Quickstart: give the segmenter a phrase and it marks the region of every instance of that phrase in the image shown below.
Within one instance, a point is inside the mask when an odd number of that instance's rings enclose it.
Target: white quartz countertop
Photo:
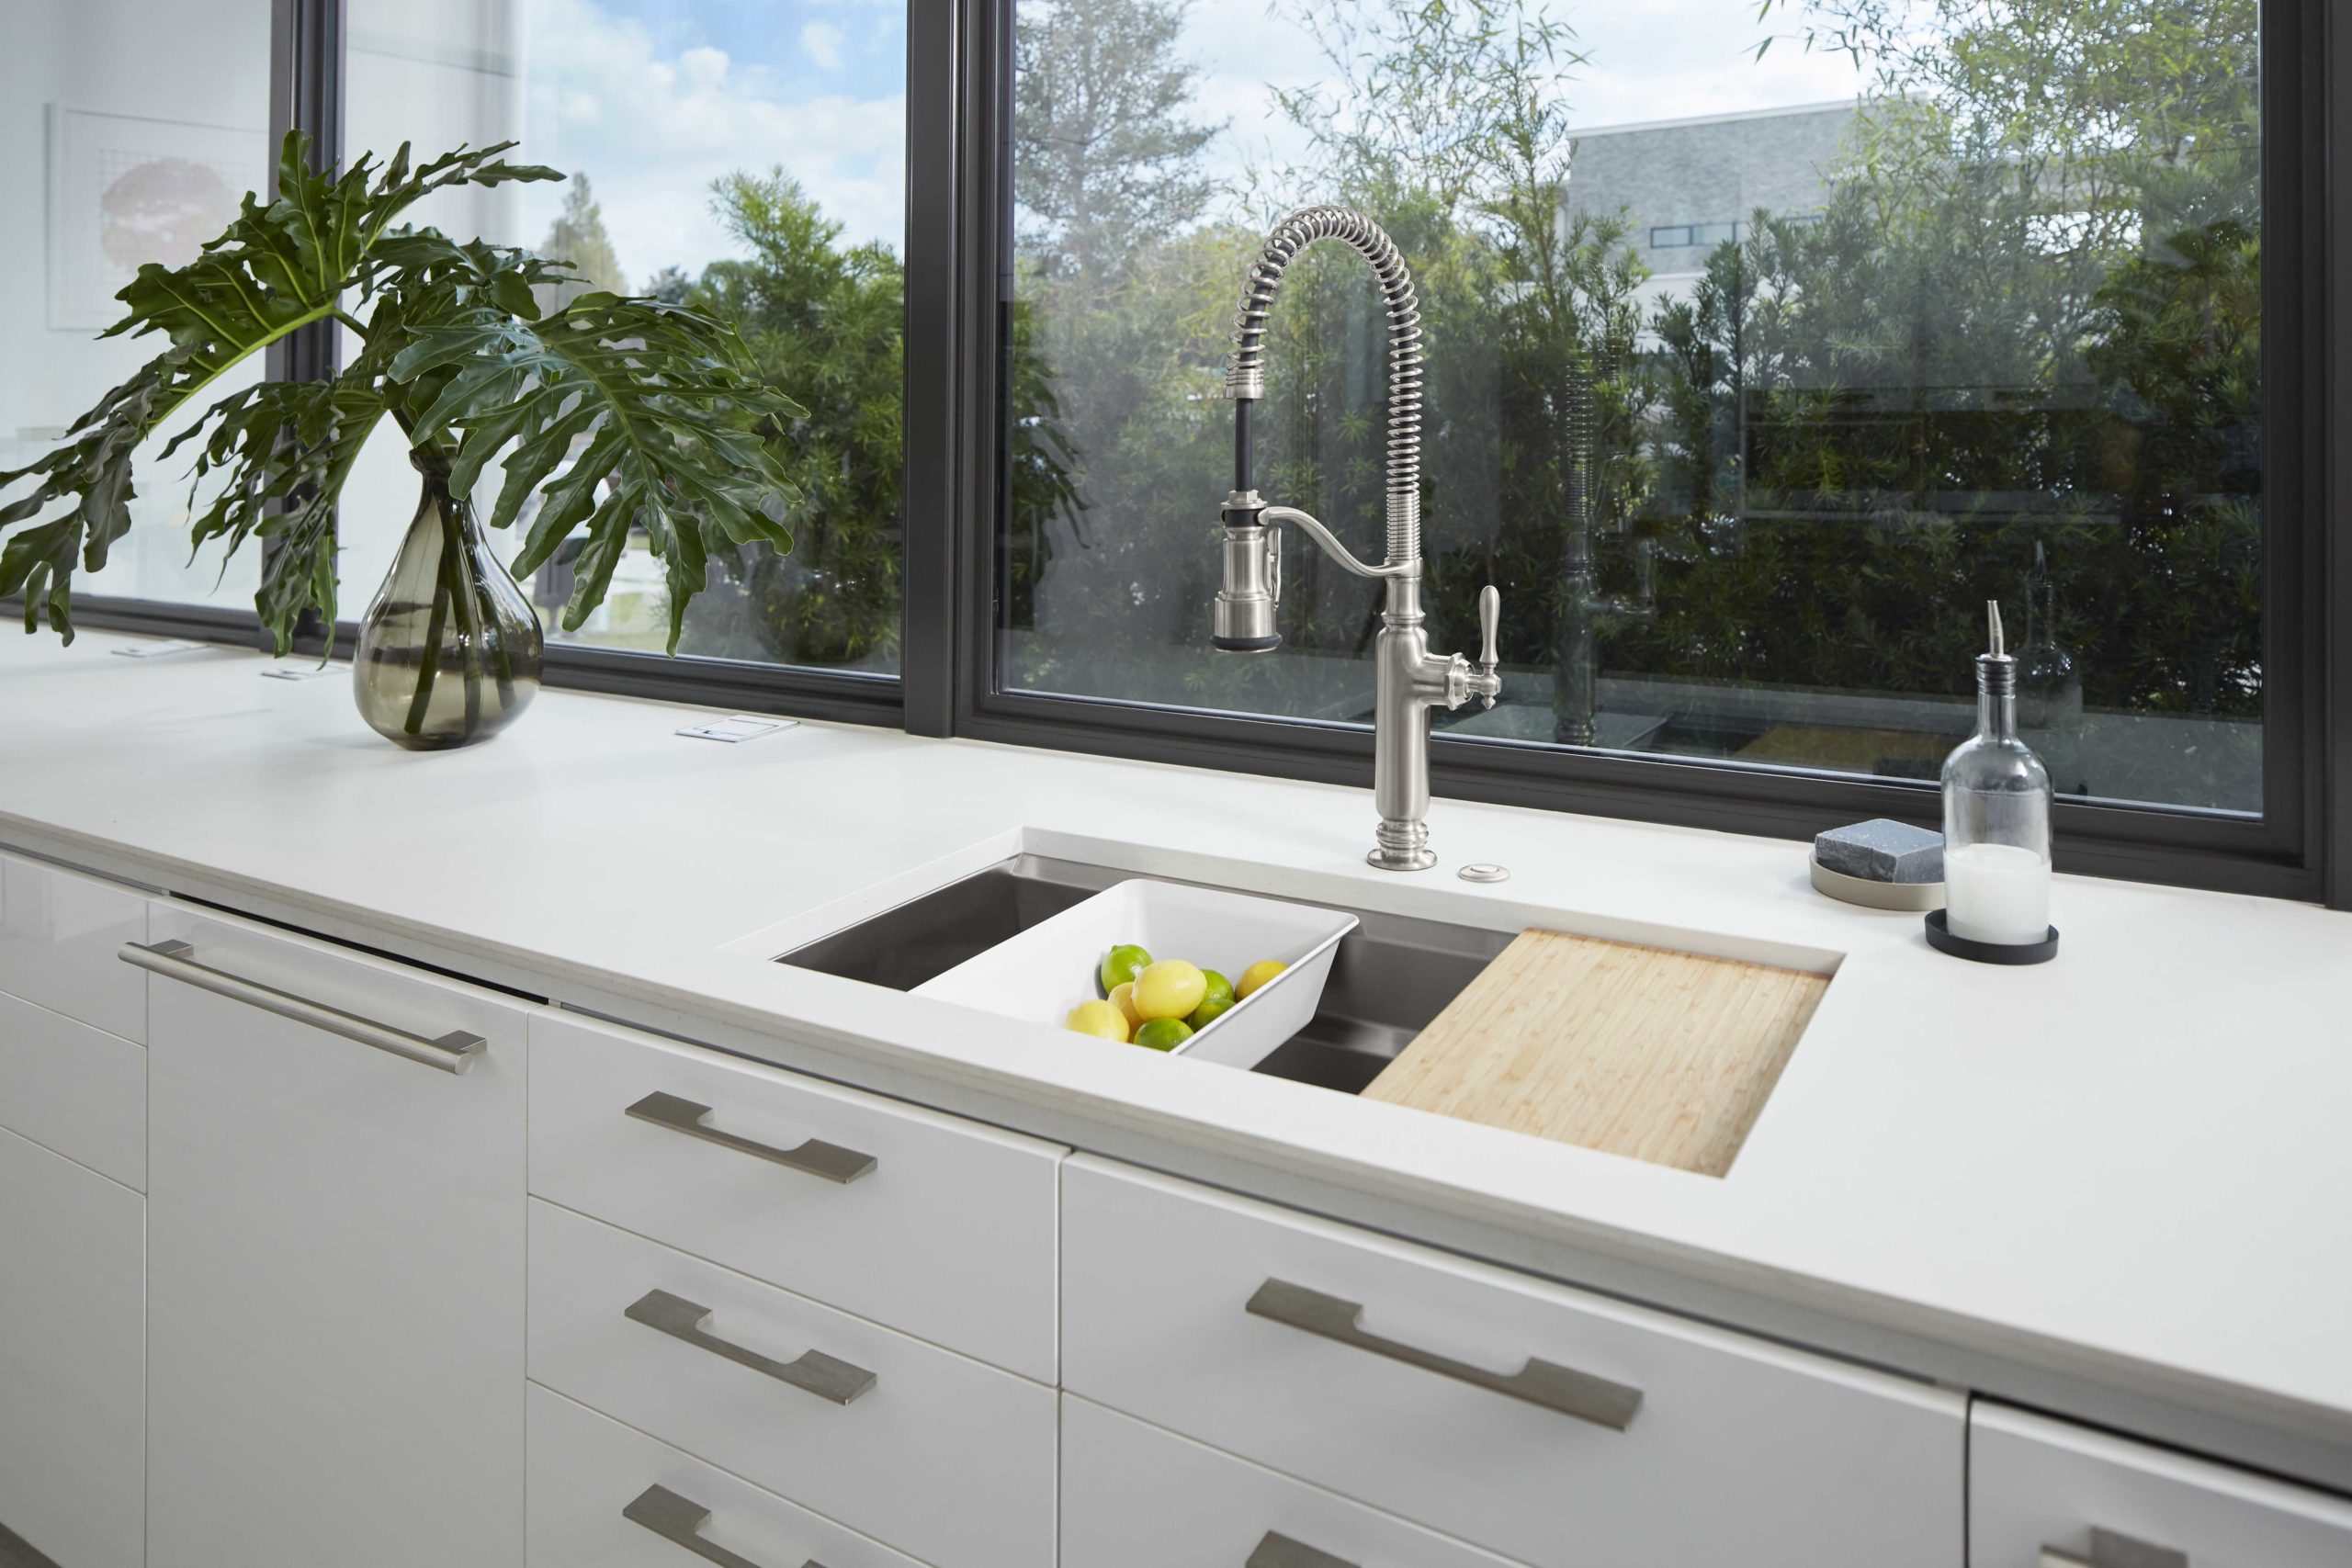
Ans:
[[[2352,917],[2283,902],[2062,876],[2052,915],[2065,935],[2058,963],[2015,970],[1957,963],[1925,947],[1917,917],[1860,911],[1812,893],[1798,843],[1440,800],[1431,830],[1445,866],[1499,860],[1514,874],[1497,887],[1368,869],[1369,792],[811,723],[731,747],[675,736],[695,710],[555,691],[491,744],[443,755],[400,752],[359,723],[344,673],[289,682],[240,649],[116,657],[134,638],[96,630],[64,649],[50,637],[0,638],[0,841],[421,955],[458,953],[498,972],[771,1035],[1001,1105],[1077,1120],[1125,1138],[1357,1192],[1770,1302],[2282,1435],[2280,1468],[2349,1474],[2352,1423]],[[1192,1061],[1123,1049],[764,961],[775,952],[1020,850],[1514,931],[1529,924],[1826,966],[1837,978],[1731,1172],[1716,1180]]]

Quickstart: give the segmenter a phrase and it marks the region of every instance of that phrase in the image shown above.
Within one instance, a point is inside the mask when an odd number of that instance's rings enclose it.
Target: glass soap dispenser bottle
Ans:
[[[1929,917],[1929,936],[1940,949],[1999,964],[2038,962],[2055,953],[2055,933],[2050,923],[2052,785],[2045,765],[2018,736],[2017,660],[2006,651],[1998,602],[1987,602],[1989,650],[1977,658],[1978,715],[1975,732],[1946,759],[1941,773],[1945,844],[1946,909]]]

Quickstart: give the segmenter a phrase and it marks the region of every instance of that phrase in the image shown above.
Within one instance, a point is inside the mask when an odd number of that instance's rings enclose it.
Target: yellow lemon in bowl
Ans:
[[[1123,982],[1111,988],[1109,1004],[1118,1009],[1125,1019],[1131,1033],[1146,1021],[1136,1010],[1133,1000],[1133,982]]]
[[[1234,990],[1238,998],[1246,998],[1287,969],[1287,964],[1280,961],[1265,960],[1250,965],[1242,974]]]
[[[1130,999],[1136,1013],[1146,1021],[1185,1018],[1198,1008],[1208,991],[1206,977],[1197,966],[1182,960],[1165,960],[1146,967],[1134,982]]]
[[[1126,1018],[1118,1008],[1105,1000],[1089,1000],[1080,1004],[1069,1011],[1065,1020],[1065,1028],[1074,1032],[1122,1043],[1129,1043],[1131,1036]]]

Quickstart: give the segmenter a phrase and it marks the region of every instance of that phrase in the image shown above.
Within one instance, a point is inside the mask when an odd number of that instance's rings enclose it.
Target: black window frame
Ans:
[[[2180,807],[2065,799],[2057,806],[2056,858],[2060,870],[2352,906],[2352,441],[2327,439],[2352,406],[2352,277],[2331,258],[2352,257],[2352,130],[2343,84],[2352,83],[2352,27],[2334,25],[2327,0],[2263,0],[2264,406],[2266,411],[2264,808],[2258,818]],[[961,154],[961,350],[975,355],[972,327],[984,315],[991,323],[978,355],[956,365],[966,449],[990,454],[987,484],[967,483],[956,520],[960,654],[955,733],[1014,743],[1328,782],[1366,784],[1373,737],[1366,728],[1201,712],[997,687],[1002,345],[1009,341],[1011,294],[1011,0],[973,0],[962,17],[965,111],[974,133]],[[1841,822],[1883,816],[1938,825],[1939,800],[1933,785],[1715,761],[1560,750],[1438,734],[1431,739],[1432,785],[1441,795],[1799,840]],[[1204,518],[1213,510],[1219,476],[1204,475]]]
[[[1365,785],[1373,738],[1362,728],[998,690],[1002,387],[1011,316],[1011,0],[907,0],[906,380],[901,671],[898,678],[548,645],[548,684],[893,727],[908,731]],[[2058,807],[2057,862],[2068,871],[2352,906],[2352,440],[2329,440],[2352,407],[2352,31],[2324,0],[2262,0],[2266,467],[2264,807],[2259,820],[2197,810],[2066,800]],[[1786,769],[1564,750],[1438,735],[1431,743],[1434,788],[1456,797],[1794,839],[1867,815],[1934,822],[1934,787]],[[273,0],[272,135],[300,124],[329,156],[343,147],[344,0]],[[76,601],[85,625],[221,642],[261,642],[253,613],[95,595]],[[272,377],[332,374],[336,344],[322,327],[270,350]],[[1204,516],[1214,504],[1216,476],[1204,476]]]

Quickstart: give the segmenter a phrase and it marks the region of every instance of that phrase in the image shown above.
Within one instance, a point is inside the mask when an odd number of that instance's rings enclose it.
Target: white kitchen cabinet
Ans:
[[[2352,1562],[2352,1502],[1981,1400],[1972,1410],[1970,1449],[1970,1568],[2342,1568]]]
[[[133,1043],[145,1039],[145,995],[138,975],[115,962],[119,945],[146,935],[148,899],[139,892],[17,856],[0,852],[0,989]]]
[[[151,974],[148,1520],[150,1568],[514,1568],[524,1555],[525,1008],[486,992],[311,941],[158,906],[152,937],[187,943],[174,975]],[[461,1032],[486,1042],[461,1074],[395,1052],[404,1040],[428,1059],[455,1046]],[[373,1046],[325,1024],[371,1035]]]
[[[1056,1399],[1053,1390],[536,1199],[531,1205],[530,1375],[533,1381],[939,1568],[1038,1568],[1052,1562],[1056,1520]]]
[[[845,1310],[1049,1383],[1057,1378],[1056,1248],[1058,1146],[717,1053],[593,1021],[546,1012],[534,1024],[530,1178],[536,1194]]]
[[[143,1549],[142,1409],[144,1202],[138,1193],[15,1134],[0,1130],[0,1522],[63,1568],[138,1568]]]
[[[135,1190],[145,1190],[147,1053],[141,1045],[0,991],[0,1125]]]
[[[528,1568],[684,1568],[696,1553],[732,1552],[734,1557],[711,1559],[757,1568],[922,1568],[916,1561],[535,1383],[529,1390],[529,1484]]]
[[[1512,1568],[1505,1560],[1076,1397],[1063,1398],[1063,1502],[1060,1568]]]
[[[1063,1381],[1068,1391],[1539,1568],[1655,1568],[1660,1564],[1736,1563],[1750,1568],[1957,1568],[1962,1558],[1964,1402],[1951,1393],[1083,1156],[1064,1166]]]

